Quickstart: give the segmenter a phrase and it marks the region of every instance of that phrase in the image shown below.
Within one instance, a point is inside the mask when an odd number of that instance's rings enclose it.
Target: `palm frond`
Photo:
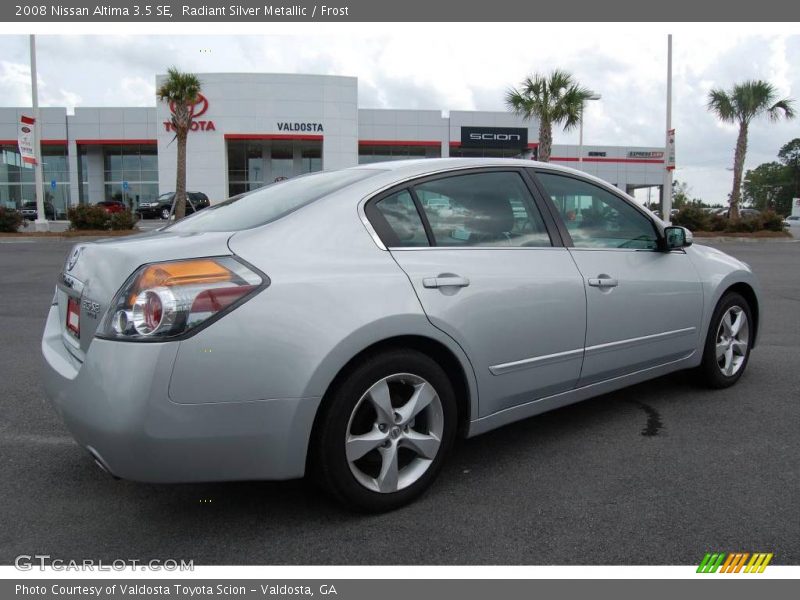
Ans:
[[[793,105],[795,101],[787,98],[779,101],[772,105],[767,111],[769,119],[774,122],[779,120],[782,117],[787,120],[795,119],[796,113]]]
[[[731,96],[725,91],[720,89],[712,89],[709,93],[707,105],[707,109],[715,113],[721,121],[728,123],[733,123],[736,119],[736,110]]]

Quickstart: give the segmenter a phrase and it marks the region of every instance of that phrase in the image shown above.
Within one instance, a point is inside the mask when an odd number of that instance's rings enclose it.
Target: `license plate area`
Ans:
[[[76,338],[80,338],[80,307],[79,300],[72,297],[68,297],[66,316],[66,329]]]

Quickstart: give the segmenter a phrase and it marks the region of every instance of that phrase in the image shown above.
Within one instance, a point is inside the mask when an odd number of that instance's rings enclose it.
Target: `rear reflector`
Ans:
[[[67,305],[66,326],[69,331],[73,333],[77,337],[79,337],[80,330],[79,326],[80,314],[79,301],[69,296]]]

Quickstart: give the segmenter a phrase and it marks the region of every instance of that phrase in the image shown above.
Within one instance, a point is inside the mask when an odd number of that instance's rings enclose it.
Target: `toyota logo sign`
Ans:
[[[204,114],[208,109],[209,103],[206,97],[202,94],[198,94],[197,99],[189,108],[190,117],[195,118]],[[175,114],[175,103],[170,101],[170,110],[173,115]]]
[[[200,120],[197,118],[207,113],[209,106],[209,100],[202,94],[198,94],[196,101],[189,107],[189,115],[191,120],[190,131],[217,131],[214,122],[210,120]],[[176,131],[171,121],[162,122],[166,131],[172,132]],[[175,113],[175,102],[170,102],[169,107],[173,117]]]

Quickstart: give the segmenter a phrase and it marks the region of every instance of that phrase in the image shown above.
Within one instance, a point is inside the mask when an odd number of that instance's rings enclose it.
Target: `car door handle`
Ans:
[[[588,285],[594,287],[606,288],[607,287],[614,287],[618,286],[618,280],[615,278],[604,276],[605,277],[589,278],[588,281]]]
[[[424,288],[459,287],[465,287],[469,286],[470,282],[468,278],[457,276],[440,276],[438,277],[427,277],[422,280]]]

